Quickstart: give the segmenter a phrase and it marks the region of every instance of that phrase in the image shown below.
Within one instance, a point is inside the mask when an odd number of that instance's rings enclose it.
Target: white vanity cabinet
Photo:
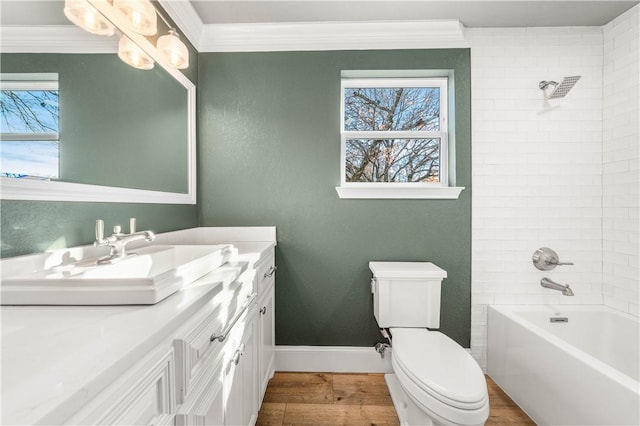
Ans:
[[[205,351],[198,361],[197,373],[193,375],[182,403],[178,409],[175,421],[176,426],[185,425],[247,425],[255,423],[258,409],[257,398],[256,317],[256,309],[255,296],[251,294],[247,305],[240,308],[238,317],[233,319],[234,323],[223,341],[213,339],[209,344],[215,347]],[[186,352],[195,358],[197,351],[192,347]],[[181,340],[177,340],[178,346],[190,347]]]
[[[175,410],[174,375],[174,354],[172,348],[162,348],[143,359],[121,376],[96,398],[72,416],[64,423],[85,425],[92,424],[109,425],[172,424],[172,414]]]
[[[258,370],[260,402],[261,402],[267,387],[268,382],[274,374],[275,362],[275,274],[276,270],[275,261],[275,254],[273,250],[260,261],[256,267],[256,274],[258,297]]]
[[[255,305],[238,326],[237,333],[228,344],[230,350],[225,355],[223,362],[223,393],[226,398],[226,403],[224,417],[224,424],[229,426],[254,424],[257,418],[258,407],[257,344],[256,310]]]
[[[38,424],[217,425],[251,425],[255,423],[265,389],[274,367],[273,301],[275,273],[274,254],[275,241],[243,241],[232,260],[155,305],[87,306],[2,306],[2,410],[0,424]],[[210,244],[212,239],[207,239],[196,244]]]

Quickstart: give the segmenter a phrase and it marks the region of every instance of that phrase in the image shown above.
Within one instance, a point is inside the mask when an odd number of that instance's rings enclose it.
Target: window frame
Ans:
[[[449,165],[448,110],[448,76],[440,77],[407,77],[341,78],[340,111],[340,137],[341,143],[340,188],[345,189],[350,188],[389,189],[448,188]],[[430,88],[435,87],[439,88],[440,102],[440,131],[415,131],[411,130],[397,131],[345,131],[345,89],[352,88],[397,88],[395,87]],[[346,182],[346,140],[351,139],[440,139],[439,182]],[[406,198],[404,197],[389,197],[393,198]]]
[[[25,73],[0,73],[0,91],[54,91],[58,92],[58,132],[0,132],[0,144],[6,142],[56,142],[58,155],[55,164],[57,172],[55,175],[44,175],[18,174],[21,179],[46,180],[59,179],[60,175],[60,163],[59,100],[59,81],[57,73],[43,73],[39,74]],[[12,179],[13,181],[14,177],[5,176],[3,171],[2,179]]]
[[[3,80],[4,76],[0,77],[0,91],[37,91],[54,90],[59,92],[59,83],[57,74],[52,78],[44,77],[41,79],[35,79],[27,74],[27,79],[21,79],[17,76],[13,76],[14,79]],[[59,144],[59,131],[57,132],[23,133],[13,132],[4,132],[0,133],[0,141],[57,141]]]

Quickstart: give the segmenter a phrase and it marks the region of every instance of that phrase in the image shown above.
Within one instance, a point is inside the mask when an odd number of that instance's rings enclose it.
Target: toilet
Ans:
[[[483,425],[489,416],[489,402],[485,378],[478,364],[464,348],[450,338],[436,330],[440,326],[441,283],[447,276],[447,272],[430,262],[370,262],[369,267],[373,274],[372,286],[374,314],[380,328],[389,329],[391,336],[393,373],[384,375],[401,424],[406,425],[462,425],[466,426]]]

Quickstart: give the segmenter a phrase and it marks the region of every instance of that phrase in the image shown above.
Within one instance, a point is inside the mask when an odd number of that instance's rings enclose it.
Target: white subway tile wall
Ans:
[[[639,129],[640,109],[639,29],[640,7],[635,7],[603,27],[604,45],[603,100],[603,286],[604,304],[640,317],[640,296],[639,237],[640,135]]]
[[[486,307],[490,304],[602,304],[602,180],[603,28],[553,28],[468,29],[467,34],[471,47],[472,87],[472,165],[473,169],[472,246],[472,319],[471,352],[484,370],[486,366]],[[538,85],[541,80],[560,81],[564,76],[583,76],[564,99],[546,100]],[[574,262],[575,266],[562,266],[547,272],[536,270],[531,261],[534,250],[547,246],[558,252],[561,261]],[[540,286],[540,279],[545,276],[564,284],[570,284],[576,296],[568,297]]]
[[[486,366],[486,314],[488,304],[604,304],[634,315],[639,316],[639,214],[640,154],[639,117],[640,79],[638,54],[640,6],[636,6],[604,27],[475,29],[466,30],[471,49],[472,80],[473,194],[472,221],[472,317],[471,352],[484,370]],[[565,98],[546,101],[537,86],[540,80],[556,80],[572,75],[582,75],[581,79]],[[552,271],[542,272],[533,267],[530,255],[541,246],[551,247],[559,253],[561,261],[572,261],[576,265],[559,267]],[[541,287],[539,281],[544,276],[571,285],[576,295],[571,298]]]

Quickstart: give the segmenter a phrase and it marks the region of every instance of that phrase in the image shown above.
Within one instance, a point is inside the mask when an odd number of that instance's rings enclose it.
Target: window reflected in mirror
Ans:
[[[59,98],[58,75],[54,73],[40,74],[12,73],[13,74],[2,73],[0,79],[0,175],[4,177],[46,179],[57,179],[59,175]]]

